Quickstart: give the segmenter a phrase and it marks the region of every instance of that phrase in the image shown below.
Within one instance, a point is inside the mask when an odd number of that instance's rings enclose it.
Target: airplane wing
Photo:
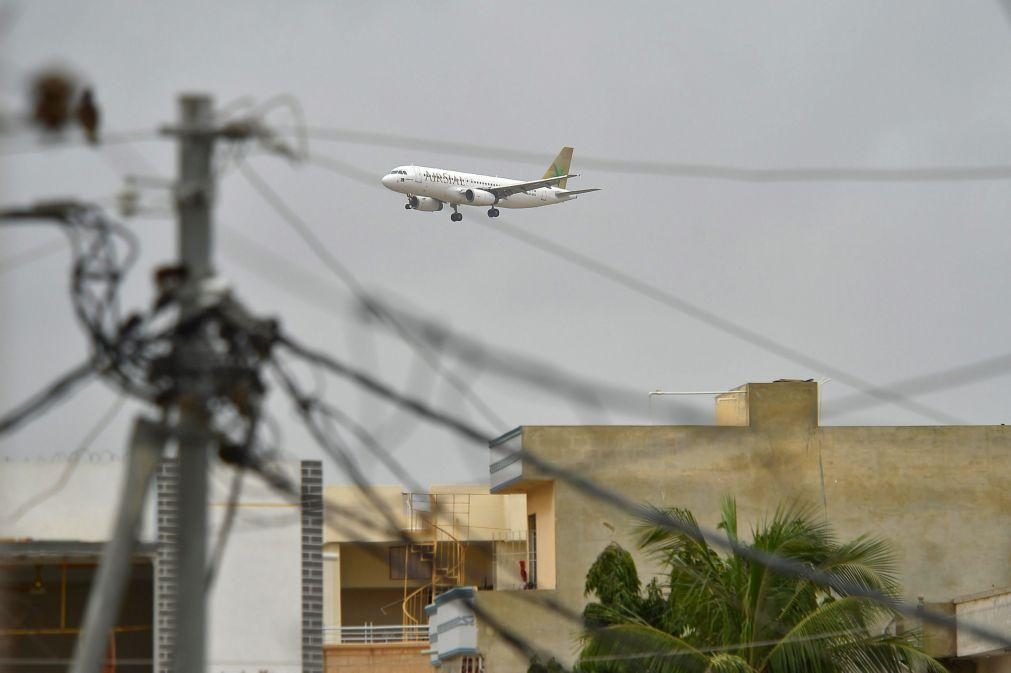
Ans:
[[[576,195],[588,193],[596,191],[600,191],[601,188],[585,188],[587,189],[572,190],[568,190],[561,193],[562,196],[576,196]]]
[[[483,189],[493,194],[499,199],[501,199],[517,193],[526,192],[543,187],[550,186],[568,178],[578,177],[578,174],[567,174],[538,180],[525,182],[498,187],[488,187]]]

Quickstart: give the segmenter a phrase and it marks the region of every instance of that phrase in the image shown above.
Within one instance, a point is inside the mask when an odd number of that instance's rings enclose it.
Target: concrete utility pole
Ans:
[[[98,673],[105,657],[109,634],[120,611],[122,597],[129,579],[131,558],[151,477],[162,455],[167,436],[164,426],[140,416],[135,422],[128,455],[128,462],[113,534],[104,547],[102,559],[96,578],[90,592],[80,637],[76,640],[71,673]]]
[[[174,633],[174,672],[179,673],[203,673],[206,669],[206,597],[208,469],[211,440],[208,403],[212,388],[210,377],[204,374],[211,357],[201,333],[185,333],[174,345],[182,371],[178,373],[178,420],[176,428],[179,462],[179,531],[176,550],[177,568]],[[179,174],[175,196],[179,229],[178,243],[179,319],[182,323],[197,313],[212,293],[206,283],[213,276],[211,207],[214,199],[213,150],[217,134],[211,97],[202,95],[182,95],[178,126],[165,131],[179,138]],[[90,597],[82,636],[76,646],[73,673],[97,673],[104,652],[103,644],[119,610],[136,531],[151,473],[162,448],[152,437],[161,437],[151,423],[140,422],[131,450],[130,467],[114,535],[106,545],[98,576]]]
[[[206,595],[208,470],[211,446],[205,383],[197,376],[186,380],[186,389],[181,390],[179,409],[179,531],[177,547],[178,570],[175,601],[174,670],[178,673],[203,673],[206,669]],[[183,273],[180,291],[180,321],[184,321],[199,309],[206,282],[213,274],[211,208],[214,198],[214,181],[212,164],[215,129],[212,99],[207,95],[183,95],[180,100],[179,127],[173,130],[179,137],[179,179],[176,189],[179,264]],[[176,344],[189,371],[199,371],[205,354],[198,335],[187,342]]]
[[[218,129],[210,96],[186,94],[180,98],[179,122],[162,132],[179,138],[179,174],[174,192],[178,221],[178,264],[158,272],[161,296],[177,299],[180,323],[163,363],[171,367],[172,384],[166,398],[151,400],[175,416],[174,433],[167,432],[168,413],[159,424],[139,421],[132,448],[130,478],[124,491],[116,533],[107,545],[98,579],[89,600],[88,615],[76,652],[73,673],[96,673],[102,658],[103,644],[119,609],[137,525],[154,461],[170,433],[178,445],[178,499],[174,589],[171,600],[174,615],[166,629],[173,638],[167,645],[173,673],[202,673],[206,670],[208,491],[209,456],[216,444],[211,421],[211,401],[222,396],[222,386],[239,390],[248,407],[261,391],[249,381],[258,381],[255,371],[238,372],[220,366],[235,343],[222,338],[220,330],[208,325],[207,309],[227,306],[231,323],[268,341],[273,332],[272,321],[255,320],[223,290],[213,287],[213,232],[211,212],[215,194],[213,158],[215,139],[243,140],[256,134],[248,123]],[[256,414],[246,410],[252,428]]]

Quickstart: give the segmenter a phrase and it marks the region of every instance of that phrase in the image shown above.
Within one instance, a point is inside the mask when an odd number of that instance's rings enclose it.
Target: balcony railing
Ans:
[[[357,626],[323,627],[324,644],[331,645],[347,644],[418,643],[427,643],[429,639],[428,624],[405,625],[375,625],[367,624]]]

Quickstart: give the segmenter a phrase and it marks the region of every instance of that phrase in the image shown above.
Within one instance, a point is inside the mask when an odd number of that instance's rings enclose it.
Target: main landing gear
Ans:
[[[462,221],[463,217],[462,213],[458,213],[458,206],[455,204],[451,204],[454,212],[451,216],[451,221],[456,222]]]
[[[499,209],[492,207],[487,212],[488,217],[490,218],[494,218],[498,217],[500,213]]]

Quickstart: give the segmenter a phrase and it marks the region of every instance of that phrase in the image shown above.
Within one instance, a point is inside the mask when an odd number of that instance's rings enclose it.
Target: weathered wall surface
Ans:
[[[975,624],[997,633],[1011,633],[1011,591],[1006,589],[959,600],[955,604],[955,613],[959,619],[971,620]],[[1005,652],[1002,643],[992,641],[964,629],[958,628],[956,649],[958,657],[964,657],[983,654],[990,656],[1002,655],[1009,661],[1005,662],[1011,665],[1011,656]]]
[[[716,526],[722,496],[736,496],[743,531],[782,502],[797,499],[823,511],[842,539],[866,533],[890,539],[897,549],[906,597],[941,602],[990,587],[1011,586],[1011,494],[1006,479],[1011,470],[1011,427],[817,427],[817,390],[814,383],[749,384],[749,426],[617,426],[523,427],[521,447],[558,465],[568,467],[639,502],[690,508],[704,526]],[[556,599],[578,614],[584,605],[583,586],[586,572],[598,553],[613,540],[632,550],[630,517],[577,491],[564,482],[555,483]],[[503,612],[495,614],[538,645],[559,653],[557,632],[523,615],[523,606],[482,594],[478,597]],[[548,478],[524,463],[522,480],[509,488],[523,489],[526,482]],[[526,670],[492,660],[497,673]],[[571,643],[575,625],[562,641]]]

